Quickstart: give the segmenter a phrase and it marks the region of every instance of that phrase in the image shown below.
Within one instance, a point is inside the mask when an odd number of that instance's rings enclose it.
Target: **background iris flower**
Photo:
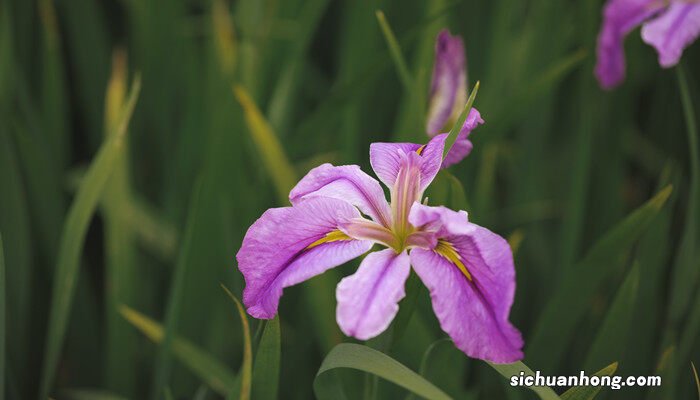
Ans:
[[[608,0],[603,11],[603,23],[598,37],[597,58],[595,74],[601,86],[608,89],[618,86],[625,78],[625,61],[623,43],[627,34],[640,25],[642,25],[641,35],[644,42],[654,47],[657,51],[659,64],[665,68],[676,65],[680,59],[684,49],[700,36],[700,1],[694,0]]]
[[[465,50],[461,37],[451,35],[448,29],[443,29],[437,36],[435,47],[435,59],[429,96],[429,106],[426,124],[426,133],[432,137],[451,128],[464,108],[467,100],[467,72]],[[453,145],[443,163],[444,167],[448,167],[459,162],[471,152],[473,145],[468,138],[471,131],[484,122],[477,108],[472,108]]]

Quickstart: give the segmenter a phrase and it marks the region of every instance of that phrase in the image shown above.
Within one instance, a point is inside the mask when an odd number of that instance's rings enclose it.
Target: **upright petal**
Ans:
[[[411,143],[397,143],[377,142],[370,145],[370,163],[377,177],[389,188],[393,187],[400,168],[402,155],[411,152],[417,152],[423,145]]]
[[[700,33],[700,2],[675,1],[671,3],[670,8],[658,17],[644,24],[642,31],[642,37],[645,42],[653,46],[657,50],[659,62],[662,67],[667,68],[676,65],[680,59],[684,49],[699,37]]]
[[[627,34],[646,20],[664,8],[665,1],[661,0],[609,0],[606,4],[603,11],[603,24],[598,36],[597,51],[597,62],[595,68],[595,73],[601,87],[609,89],[621,83],[625,76],[624,39]]]
[[[339,225],[361,215],[357,209],[348,202],[332,198],[316,197],[303,201],[292,207],[269,209],[250,227],[244,238],[242,246],[237,255],[238,267],[245,279],[246,285],[242,296],[249,314],[257,318],[269,319],[275,316],[283,289],[311,278],[331,268],[342,264],[368,251],[372,245],[372,241],[354,240],[342,234],[337,234]]]
[[[435,61],[430,91],[429,109],[427,118],[426,131],[430,137],[444,131],[445,126],[459,115],[467,101],[466,85],[467,87],[466,64],[463,41],[460,37],[451,35],[448,30],[443,30],[437,35]]]
[[[411,262],[416,272],[430,291],[433,308],[442,328],[452,339],[458,348],[472,357],[499,363],[509,363],[522,359],[522,338],[518,330],[507,320],[513,300],[515,288],[515,274],[511,250],[508,244],[504,239],[482,227],[469,223],[470,232],[463,235],[449,235],[443,238],[435,251],[416,248],[411,251]],[[449,250],[438,253],[440,246]],[[458,259],[462,265],[457,265],[453,259]]]
[[[337,322],[345,334],[361,340],[366,340],[376,336],[387,328],[395,316],[398,310],[398,303],[405,295],[404,284],[410,272],[410,262],[409,257],[405,251],[397,255],[393,249],[386,249],[368,255],[362,262],[356,273],[341,280],[337,288],[336,295],[338,303],[337,310]]]
[[[353,204],[363,212],[377,222],[386,226],[390,225],[390,210],[380,183],[362,171],[359,166],[354,165],[336,166],[329,164],[324,164],[311,170],[290,192],[290,200],[292,204],[297,204],[303,199],[321,196],[344,200]]]
[[[391,189],[394,186],[406,154],[413,152],[418,152],[421,157],[420,164],[421,174],[420,179],[421,185],[421,189],[425,189],[432,181],[439,170],[442,162],[442,154],[444,147],[446,135],[438,135],[423,146],[411,143],[385,143],[379,142],[370,144],[370,162],[375,173],[384,184]]]

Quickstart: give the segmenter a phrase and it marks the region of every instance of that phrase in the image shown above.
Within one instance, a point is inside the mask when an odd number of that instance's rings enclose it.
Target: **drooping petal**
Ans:
[[[442,162],[442,154],[444,147],[446,135],[438,135],[423,146],[417,144],[407,143],[385,143],[379,142],[370,144],[370,162],[375,173],[384,184],[391,189],[394,186],[401,167],[406,154],[414,152],[418,152],[421,157],[419,164],[421,172],[420,181],[422,190],[430,184],[439,170]]]
[[[369,216],[377,222],[386,226],[390,225],[390,210],[380,183],[362,171],[359,166],[354,165],[336,166],[327,163],[311,170],[290,192],[290,200],[293,205],[306,198],[318,196],[336,198],[349,202],[357,207],[365,214]]]
[[[450,235],[441,239],[443,249],[450,249],[440,254],[436,251],[417,248],[411,250],[411,262],[416,272],[430,291],[433,308],[442,328],[452,339],[458,348],[471,357],[482,359],[498,363],[509,363],[522,359],[522,338],[518,330],[507,320],[513,300],[515,288],[515,274],[511,250],[504,239],[482,227],[469,223],[471,232],[464,235]],[[459,259],[467,273],[463,272],[460,267],[452,261],[455,257]]]
[[[455,142],[441,164],[443,169],[458,163],[470,154],[473,147],[472,143],[469,139],[469,136],[472,130],[485,122],[476,108],[472,108],[459,133]]]
[[[352,275],[342,279],[337,288],[336,295],[338,303],[337,310],[337,322],[345,334],[361,340],[366,340],[376,336],[387,328],[395,316],[398,310],[398,303],[405,295],[404,284],[410,272],[410,259],[405,251],[397,255],[393,249],[386,249],[368,255],[362,262],[358,270]]]
[[[676,65],[680,59],[684,49],[698,38],[700,34],[700,2],[693,2],[677,1],[671,3],[670,7],[658,17],[644,24],[642,31],[642,37],[645,42],[651,45],[657,50],[659,62],[662,67],[667,68]]]
[[[625,76],[624,39],[627,34],[646,20],[664,8],[664,1],[660,0],[609,0],[606,4],[603,11],[603,24],[598,36],[597,49],[597,62],[595,68],[595,74],[602,88],[609,89],[621,83]]]
[[[467,84],[466,63],[463,41],[459,36],[452,36],[448,30],[443,30],[437,35],[435,60],[430,91],[429,109],[426,126],[426,131],[430,137],[444,131],[450,120],[455,120],[462,110],[467,100],[466,88]]]
[[[245,279],[246,284],[243,294],[243,300],[249,314],[256,318],[269,319],[275,317],[283,288],[302,282],[331,268],[342,264],[368,251],[373,243],[369,241],[354,240],[342,234],[337,234],[339,224],[360,216],[358,210],[348,202],[332,198],[316,197],[302,201],[293,207],[275,208],[267,210],[248,230],[237,255],[238,267]]]
[[[473,231],[476,225],[469,223],[467,211],[455,211],[443,206],[428,206],[417,202],[412,205],[408,218],[410,223],[421,231],[434,233],[439,237],[445,237],[449,235],[466,235]]]

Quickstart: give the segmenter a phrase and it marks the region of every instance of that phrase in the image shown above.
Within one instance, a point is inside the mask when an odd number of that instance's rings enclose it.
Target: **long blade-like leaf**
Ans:
[[[599,385],[595,386],[591,385],[581,386],[572,387],[561,395],[561,400],[593,400],[602,389],[604,385]],[[617,369],[618,363],[614,362],[593,375],[598,377],[611,376],[614,374]]]
[[[636,303],[639,284],[639,266],[635,265],[630,271],[617,293],[599,330],[597,336],[590,349],[584,367],[586,370],[590,370],[594,365],[600,365],[622,357],[626,344],[629,340],[629,334],[631,326],[634,309]]]
[[[519,361],[511,364],[495,364],[488,362],[487,363],[509,381],[514,376],[518,376],[522,371],[525,376],[535,376],[535,373],[526,365],[523,362]],[[535,392],[542,400],[558,400],[559,396],[548,386],[529,386],[528,388]]]
[[[408,93],[414,90],[413,79],[410,72],[405,58],[402,52],[399,44],[384,14],[381,10],[376,10],[376,16],[379,24],[390,51],[391,56],[398,72],[401,82]]]
[[[5,271],[4,250],[1,232],[0,235],[0,393],[5,393],[4,386],[6,351],[5,353],[6,344],[5,342],[6,338],[6,304]]]
[[[171,350],[172,340],[176,332],[181,309],[184,286],[187,269],[192,263],[191,259],[193,236],[196,231],[197,220],[196,215],[199,205],[199,201],[202,184],[198,179],[192,193],[181,251],[172,277],[164,321],[164,335],[159,351],[153,377],[153,383],[151,389],[151,398],[155,400],[159,399],[165,388],[171,370]]]
[[[279,317],[266,322],[256,354],[253,372],[252,393],[254,399],[269,400],[274,400],[278,398],[278,390],[280,370],[281,346],[281,338]]]
[[[250,400],[252,377],[252,345],[249,326],[247,316],[244,308],[238,299],[231,293],[229,289],[222,285],[222,288],[235,304],[242,324],[244,345],[243,351],[243,360],[239,376],[241,379],[239,400]]]
[[[698,399],[700,399],[700,379],[698,376],[698,374],[695,366],[693,362],[691,362],[691,366],[693,371],[695,381],[698,395]]]
[[[456,140],[459,133],[471,110],[480,86],[480,82],[477,81],[469,96],[466,104],[462,112],[457,119],[455,124],[450,131],[445,141],[445,144],[443,152],[443,159],[446,157]]]
[[[236,385],[236,378],[234,372],[207,353],[190,342],[180,337],[175,336],[172,341],[172,351],[175,357],[198,377],[219,394],[223,396],[227,395],[232,387]],[[130,323],[145,335],[149,339],[157,344],[161,344],[164,336],[163,327],[157,322],[134,310],[126,306],[120,306],[120,314]]]
[[[274,132],[245,88],[237,84],[233,89],[235,95],[238,101],[241,105],[245,114],[245,118],[252,138],[262,159],[263,163],[274,183],[280,204],[288,204],[288,194],[296,182],[293,165],[289,161],[283,147]]]
[[[551,371],[555,369],[563,355],[576,324],[588,308],[589,301],[597,288],[610,274],[614,270],[609,266],[627,252],[632,244],[642,235],[671,194],[672,187],[669,185],[615,226],[594,245],[583,260],[566,272],[561,284],[554,291],[537,324],[527,351],[533,364],[547,371]]]
[[[127,102],[123,108],[119,121],[115,125],[115,134],[108,135],[109,139],[102,145],[95,159],[89,168],[66,218],[58,254],[58,258],[51,297],[50,310],[46,338],[45,356],[39,393],[39,400],[47,399],[53,382],[68,323],[74,290],[78,274],[81,252],[88,226],[118,157],[125,150],[123,137],[137,100],[140,88],[140,80],[137,76],[132,85]]]
[[[448,395],[416,373],[397,361],[385,354],[363,345],[344,343],[338,345],[327,355],[317,373],[314,385],[317,397],[323,398],[316,387],[320,377],[324,374],[338,368],[350,368],[370,373],[394,383],[414,393],[427,399],[451,399]]]

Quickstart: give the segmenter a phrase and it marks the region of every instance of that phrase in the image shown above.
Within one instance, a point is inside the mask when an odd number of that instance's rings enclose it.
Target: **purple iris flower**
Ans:
[[[431,137],[448,130],[453,126],[467,103],[467,77],[466,60],[463,42],[459,36],[452,36],[448,30],[444,29],[437,36],[435,53],[435,62],[430,90],[430,97],[426,128],[427,134]],[[453,145],[443,163],[443,169],[457,163],[463,159],[471,152],[473,145],[468,138],[471,131],[484,122],[478,110],[472,108]]]
[[[598,37],[597,58],[595,73],[601,86],[606,89],[614,88],[624,80],[625,72],[625,65],[623,43],[625,36],[639,25],[643,25],[641,33],[642,39],[657,50],[659,63],[662,67],[666,68],[676,65],[681,57],[683,50],[695,40],[700,34],[700,1],[696,0],[609,0],[603,9],[603,25]]]
[[[430,291],[433,308],[442,328],[452,339],[458,348],[470,356],[498,363],[509,363],[523,358],[521,334],[508,320],[515,290],[515,273],[511,248],[502,237],[469,221],[466,211],[454,211],[441,206],[428,206],[423,202],[423,193],[439,171],[447,134],[439,134],[424,146],[410,143],[373,143],[370,148],[371,165],[379,179],[389,188],[391,201],[387,203],[382,185],[355,165],[336,166],[325,164],[311,170],[290,192],[291,207],[270,208],[249,228],[237,257],[238,265],[246,281],[243,299],[249,314],[257,318],[270,319],[276,315],[283,289],[301,282],[368,252],[375,244],[384,248],[366,256],[355,273],[341,280],[337,288],[337,322],[346,335],[366,341],[387,329],[398,310],[398,303],[405,296],[404,285],[412,267]]]

